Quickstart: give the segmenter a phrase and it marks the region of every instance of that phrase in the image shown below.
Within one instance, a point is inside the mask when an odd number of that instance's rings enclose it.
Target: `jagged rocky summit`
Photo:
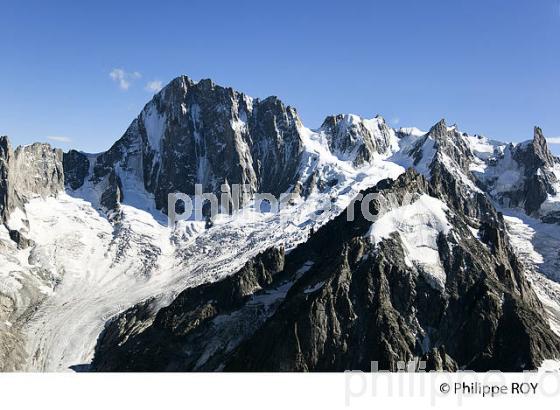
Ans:
[[[369,370],[372,360],[393,371],[399,361],[426,361],[428,369],[519,370],[538,368],[546,360],[560,360],[560,285],[556,282],[560,256],[547,244],[560,244],[560,161],[549,152],[543,132],[537,127],[532,140],[518,144],[507,144],[464,133],[440,120],[427,133],[414,128],[391,129],[380,116],[368,120],[354,115],[329,115],[317,131],[304,127],[295,109],[275,98],[255,99],[207,80],[196,82],[182,75],[171,82],[149,102],[120,139],[108,151],[98,154],[54,150],[42,143],[12,150],[6,138],[0,139],[0,213],[4,230],[0,234],[0,362],[3,370],[61,370],[67,368],[107,371],[318,371]],[[212,227],[190,220],[168,229],[164,222],[169,192],[192,194],[197,183],[207,192],[220,192],[223,185],[245,184],[252,193],[299,194],[282,217],[252,209],[251,216],[234,214],[216,220]],[[354,198],[376,194],[368,209],[373,219],[365,218]],[[251,209],[251,197],[243,205]]]

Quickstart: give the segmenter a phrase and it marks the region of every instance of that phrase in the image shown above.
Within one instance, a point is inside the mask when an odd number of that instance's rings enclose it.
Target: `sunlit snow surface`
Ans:
[[[545,307],[549,315],[549,322],[552,330],[560,336],[560,285],[559,281],[560,263],[560,232],[557,225],[545,224],[535,219],[531,218],[519,211],[508,209],[502,209],[512,244],[521,261],[528,267],[526,273],[533,286],[539,298]]]
[[[527,215],[519,209],[502,208],[495,206],[503,213],[509,234],[516,253],[528,269],[526,273],[543,305],[547,311],[550,325],[553,331],[560,335],[560,259],[560,230],[557,225],[544,223]],[[491,195],[499,196],[500,194],[514,189],[519,185],[523,170],[512,157],[512,145],[508,145],[479,136],[464,136],[465,139],[476,158],[476,162],[471,165],[471,170],[475,176],[483,181],[493,180],[493,189]],[[540,209],[545,213],[559,209],[560,200],[558,195],[550,195]],[[485,161],[499,155],[501,159],[494,167],[488,167]],[[560,178],[560,166],[556,165],[552,170],[556,176]],[[560,192],[560,186],[554,187],[556,192]]]
[[[4,227],[0,227],[0,284],[2,292],[13,297],[21,312],[31,306],[21,324],[3,323],[2,327],[21,326],[29,358],[23,370],[59,371],[90,363],[97,339],[105,324],[111,317],[148,298],[155,297],[161,306],[168,304],[176,295],[187,287],[222,278],[235,272],[250,258],[270,247],[284,245],[288,251],[307,239],[311,229],[324,224],[344,210],[358,192],[374,185],[381,179],[398,177],[407,167],[414,165],[419,172],[428,175],[430,164],[436,154],[433,140],[417,129],[402,129],[400,139],[390,129],[387,152],[374,158],[371,164],[356,168],[352,160],[357,151],[331,152],[325,133],[301,127],[300,134],[305,147],[298,173],[303,181],[312,176],[337,183],[322,192],[315,192],[278,213],[257,212],[250,203],[242,212],[217,218],[212,228],[206,230],[203,222],[182,221],[173,229],[167,228],[167,218],[154,208],[154,197],[145,191],[139,173],[142,164],[130,165],[141,158],[128,157],[129,168],[117,167],[116,171],[122,182],[125,201],[120,219],[111,221],[99,208],[99,199],[104,186],[87,183],[77,191],[62,193],[56,198],[30,200],[24,212],[15,212],[9,222],[10,228],[21,230],[37,244],[33,247],[18,251]],[[383,214],[371,227],[370,236],[375,243],[397,232],[401,238],[409,264],[430,273],[436,286],[444,286],[445,278],[435,241],[438,234],[449,232],[448,210],[442,202],[427,196],[422,196],[414,202]],[[517,211],[503,210],[513,244],[528,269],[528,275],[550,316],[551,327],[560,335],[560,285],[550,279],[558,280],[560,236],[557,226],[544,224]],[[496,153],[503,153],[505,146],[482,137],[464,135],[465,140],[476,157],[470,171],[482,178],[488,170],[486,160]],[[157,150],[161,134],[161,121],[149,110],[144,113],[150,145]],[[496,190],[505,189],[515,182],[515,164],[505,161],[499,172]],[[251,303],[273,306],[284,297],[291,284],[287,283],[276,291],[254,299]],[[364,123],[375,138],[386,138],[379,134],[379,119]],[[415,165],[411,153],[422,140],[422,157]],[[306,293],[316,292],[322,286],[321,282],[304,289]],[[344,120],[351,126],[360,119],[350,116]],[[204,180],[206,170],[202,161],[198,174]],[[90,155],[90,175],[97,156]],[[324,212],[317,212],[326,202],[332,206]],[[235,128],[243,128],[244,120],[241,116]],[[208,355],[217,346],[208,345]],[[554,198],[550,198],[550,205],[555,207]],[[450,163],[453,172],[459,169]]]
[[[383,240],[391,237],[391,235],[398,234],[403,245],[407,265],[417,268],[430,277],[427,278],[439,288],[445,288],[446,275],[439,256],[437,241],[439,234],[446,234],[450,232],[451,226],[447,218],[448,207],[441,201],[425,194],[411,203],[392,209],[378,218],[372,225],[368,233],[373,243],[377,244]]]
[[[405,169],[381,158],[375,160],[375,165],[357,168],[325,152],[326,147],[319,134],[310,131],[303,136],[307,149],[302,168],[302,175],[315,172],[327,179],[337,178],[338,184],[321,193],[313,192],[305,201],[301,200],[278,213],[257,212],[248,205],[248,209],[230,216],[219,217],[212,228],[204,230],[204,223],[181,221],[175,230],[168,228],[164,216],[146,205],[152,200],[132,174],[120,170],[119,175],[127,183],[121,221],[112,223],[90,203],[77,196],[85,197],[94,203],[97,193],[87,186],[71,195],[62,193],[57,198],[33,199],[25,208],[29,225],[27,236],[38,244],[43,256],[36,264],[51,263],[52,274],[62,279],[49,290],[49,295],[24,325],[23,331],[30,357],[25,370],[50,371],[67,370],[76,365],[87,365],[91,360],[97,338],[109,318],[143,300],[156,296],[162,306],[170,302],[176,294],[189,286],[219,279],[236,271],[250,258],[270,247],[283,244],[288,251],[308,238],[311,227],[322,225],[342,211],[359,191],[373,185],[386,177],[397,178]],[[28,251],[17,251],[18,270],[26,271],[33,267],[27,260]],[[318,213],[319,202],[324,203],[325,199],[333,205],[326,212]],[[137,209],[138,202],[144,202],[145,210]],[[133,201],[135,206],[127,205],[126,197]]]

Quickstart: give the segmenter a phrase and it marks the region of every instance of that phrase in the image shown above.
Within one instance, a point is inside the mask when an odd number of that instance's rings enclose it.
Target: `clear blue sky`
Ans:
[[[318,127],[327,114],[352,112],[369,118],[379,113],[396,126],[417,126],[426,130],[442,116],[466,131],[481,133],[497,139],[518,141],[532,137],[532,126],[540,124],[548,137],[560,137],[560,0],[474,0],[292,1],[88,1],[1,1],[0,78],[0,134],[9,134],[15,145],[55,137],[54,144],[66,149],[72,147],[93,152],[107,149],[122,133],[152,95],[146,83],[158,80],[164,83],[183,73],[195,79],[211,78],[219,84],[231,86],[257,98],[275,94],[298,110],[307,126]],[[123,68],[128,88],[110,77],[110,71]]]

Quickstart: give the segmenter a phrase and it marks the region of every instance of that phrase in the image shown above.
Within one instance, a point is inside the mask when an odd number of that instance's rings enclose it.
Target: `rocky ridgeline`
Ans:
[[[323,227],[289,255],[273,249],[249,262],[241,271],[221,281],[185,290],[168,306],[159,311],[149,326],[140,326],[146,310],[136,307],[110,321],[98,342],[93,369],[100,371],[319,371],[370,370],[371,361],[378,361],[381,369],[396,370],[397,361],[425,360],[429,369],[454,371],[458,369],[518,371],[537,367],[543,359],[560,356],[560,342],[548,326],[542,306],[525,278],[523,270],[508,244],[502,218],[491,208],[478,240],[470,231],[471,219],[449,204],[452,232],[437,238],[437,246],[446,276],[445,287],[437,288],[421,268],[408,264],[405,249],[398,234],[374,246],[366,236],[372,224],[361,216],[348,223],[346,212]],[[395,181],[385,180],[363,194],[377,192],[395,207],[406,205],[425,194],[444,202],[449,194],[411,170]],[[271,314],[265,303],[257,303],[264,297],[273,298],[287,282],[291,287]],[[388,212],[385,200],[371,203],[370,212],[375,215]],[[134,332],[131,325],[143,330]]]
[[[6,137],[0,138],[0,217],[15,245],[21,248],[35,245],[26,239],[24,231],[9,228],[10,216],[30,198],[52,196],[65,189],[78,197],[85,192],[99,210],[112,211],[132,193],[146,194],[156,209],[166,212],[168,192],[195,193],[195,184],[201,184],[204,192],[219,192],[223,184],[245,184],[251,191],[278,194],[291,190],[304,195],[340,181],[320,173],[321,155],[332,156],[356,169],[375,165],[380,158],[409,169],[396,180],[384,180],[362,194],[377,193],[380,199],[371,203],[370,212],[378,218],[425,203],[441,207],[439,212],[429,208],[403,222],[402,230],[372,240],[372,222],[359,217],[348,223],[345,212],[309,236],[309,240],[287,254],[281,249],[269,249],[223,280],[186,289],[164,309],[155,295],[112,318],[99,338],[92,370],[145,370],[322,371],[355,369],[368,370],[371,361],[378,361],[381,368],[395,369],[396,361],[426,360],[429,369],[519,370],[536,368],[544,358],[560,358],[560,345],[512,247],[502,216],[493,205],[518,208],[548,223],[559,223],[560,161],[549,152],[542,131],[536,127],[533,140],[515,145],[492,142],[460,132],[442,119],[426,133],[410,130],[392,130],[380,116],[370,120],[351,115],[328,116],[318,131],[305,129],[295,109],[272,97],[260,100],[205,80],[196,83],[182,75],[171,82],[148,103],[119,140],[108,151],[93,155],[72,150],[65,154],[41,143],[12,150]],[[17,332],[0,326],[0,358],[15,350],[19,359],[23,357]],[[411,259],[409,233],[419,233],[420,252],[433,258],[429,262]],[[326,153],[309,154],[309,134],[325,143]],[[0,292],[1,318],[10,317],[12,301]]]
[[[551,154],[542,131],[539,127],[535,127],[533,140],[529,142],[507,147],[508,153],[514,161],[518,164],[521,175],[519,183],[510,190],[503,192],[499,197],[500,201],[512,207],[522,207],[528,215],[542,216],[545,221],[560,223],[560,209],[549,212],[541,212],[541,208],[550,195],[556,195],[560,186],[558,174],[553,171],[560,168],[560,161]]]
[[[184,75],[173,80],[147,104],[122,137],[106,152],[92,157],[73,150],[63,155],[67,187],[75,191],[89,181],[100,192],[99,203],[106,209],[112,209],[125,199],[127,184],[132,179],[154,197],[156,209],[166,212],[168,193],[177,192],[194,195],[196,184],[200,184],[204,192],[219,193],[223,184],[245,184],[251,193],[266,192],[278,195],[289,190],[305,195],[328,182],[320,180],[319,174],[301,175],[301,165],[306,148],[301,136],[306,132],[295,109],[272,97],[260,100],[204,80],[196,83]],[[496,152],[484,161],[489,172],[479,175],[471,170],[471,165],[479,161],[466,141],[466,134],[460,133],[455,126],[449,128],[443,119],[410,147],[408,154],[414,159],[413,166],[426,175],[442,175],[442,184],[446,179],[445,174],[451,172],[455,178],[469,181],[503,205],[522,208],[528,213],[552,222],[557,221],[560,210],[543,207],[549,195],[555,195],[560,189],[560,161],[550,153],[541,130],[536,127],[533,142],[496,147]],[[396,132],[386,125],[382,117],[368,120],[352,115],[327,116],[318,132],[324,136],[333,155],[358,167],[373,161],[376,156],[388,156],[399,151],[399,138],[407,137],[406,131]],[[499,180],[508,172],[515,172],[515,180],[504,184]],[[466,196],[466,191],[457,196]]]
[[[64,190],[64,174],[62,160],[63,155],[62,150],[51,148],[49,144],[37,143],[19,147],[14,151],[7,137],[0,137],[0,221],[4,224],[8,222],[11,212],[18,208],[23,211],[25,202],[30,199],[38,196],[43,197],[54,196]],[[21,233],[12,232],[13,238],[22,239]]]
[[[111,148],[94,159],[92,175],[88,175],[90,162],[85,154],[72,151],[65,155],[65,168],[68,186],[74,190],[79,188],[89,179],[104,192],[99,202],[107,209],[114,208],[119,201],[124,199],[123,180],[132,178],[140,182],[145,190],[154,195],[156,208],[166,212],[168,192],[178,192],[194,195],[196,184],[200,184],[204,192],[219,193],[222,185],[245,184],[251,193],[264,192],[279,195],[289,190],[305,194],[321,183],[316,175],[301,175],[300,168],[305,147],[302,140],[303,126],[295,109],[282,103],[278,98],[254,99],[230,88],[221,87],[210,80],[202,80],[196,83],[187,77],[183,76],[172,81],[147,104],[122,137]],[[374,155],[390,152],[394,133],[380,117],[375,120],[364,120],[356,116],[339,116],[327,117],[322,127],[333,153],[343,160],[351,159],[356,166],[371,161]]]
[[[108,151],[96,157],[91,178],[94,183],[106,186],[102,205],[110,209],[115,206],[117,197],[123,197],[122,180],[124,175],[141,181],[146,191],[154,195],[156,208],[165,210],[167,206],[167,193],[180,192],[193,195],[195,184],[201,184],[204,192],[219,192],[222,184],[246,184],[252,192],[268,192],[279,195],[294,184],[301,154],[303,149],[298,129],[300,121],[295,109],[285,105],[274,96],[263,100],[253,99],[232,89],[218,86],[208,79],[196,83],[184,76],[174,80],[150,101],[121,138]],[[80,172],[74,172],[69,182],[75,190],[82,184],[86,175],[86,157],[73,151],[66,162],[69,169],[75,169],[75,164],[81,164]]]

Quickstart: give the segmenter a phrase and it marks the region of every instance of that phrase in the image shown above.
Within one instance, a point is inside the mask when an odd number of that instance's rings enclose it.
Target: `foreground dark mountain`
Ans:
[[[504,144],[464,133],[440,120],[427,133],[414,129],[392,130],[380,116],[370,120],[351,115],[329,116],[318,130],[305,129],[295,110],[272,96],[261,101],[205,80],[196,83],[180,76],[159,92],[113,146],[103,154],[61,153],[42,143],[12,150],[5,138],[0,143],[0,363],[3,370],[137,370],[316,371],[369,370],[371,361],[378,361],[381,368],[396,369],[399,361],[426,360],[429,369],[517,370],[538,368],[545,359],[560,359],[560,286],[556,282],[560,258],[553,245],[560,242],[560,161],[549,152],[542,130],[536,128],[533,140],[519,144]],[[194,194],[196,184],[213,193],[245,183],[249,191],[243,202],[252,212],[223,216],[211,222],[184,221],[169,229],[165,221],[168,193]],[[251,193],[296,194],[281,216],[254,208]],[[353,200],[361,195],[376,194],[369,206],[370,219]]]
[[[508,246],[501,217],[489,207],[480,229],[480,241],[469,230],[470,220],[455,209],[449,209],[450,232],[437,234],[437,250],[442,258],[446,274],[445,287],[434,286],[432,275],[406,264],[406,249],[397,233],[374,246],[368,238],[371,223],[359,215],[355,222],[347,222],[347,211],[313,234],[310,239],[287,256],[281,251],[272,249],[249,263],[239,272],[219,282],[185,290],[171,305],[159,311],[153,322],[145,331],[129,336],[125,325],[143,320],[142,308],[130,311],[111,322],[100,338],[93,366],[94,370],[161,371],[222,370],[231,371],[320,371],[369,370],[372,361],[378,361],[381,369],[396,370],[398,361],[426,360],[430,368],[441,370],[469,369],[483,371],[494,369],[514,371],[538,367],[545,358],[558,357],[560,346],[557,336],[549,329],[542,306],[523,275],[523,269]],[[370,213],[383,217],[389,202],[396,208],[410,205],[429,198],[428,203],[442,201],[447,196],[412,170],[393,182],[387,179],[365,193],[380,193],[382,199],[371,204]],[[278,293],[288,283],[291,287],[273,315],[254,302]],[[210,353],[208,348],[217,338],[220,343]]]

